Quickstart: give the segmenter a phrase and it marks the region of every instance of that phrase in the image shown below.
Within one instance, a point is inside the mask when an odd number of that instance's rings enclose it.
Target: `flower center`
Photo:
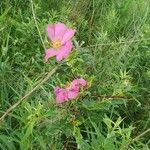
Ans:
[[[71,85],[68,81],[66,85],[65,84],[65,89],[70,89],[71,87]]]
[[[54,40],[56,41],[52,41],[52,47],[55,49],[57,49],[61,47],[61,41],[59,40]]]

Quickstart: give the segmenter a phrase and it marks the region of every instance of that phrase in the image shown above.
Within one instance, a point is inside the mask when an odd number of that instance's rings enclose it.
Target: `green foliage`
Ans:
[[[73,39],[74,49],[71,54],[61,65],[53,76],[35,92],[9,114],[4,120],[0,122],[0,149],[5,150],[26,150],[30,149],[45,150],[51,149],[56,150],[62,149],[67,150],[79,149],[84,150],[124,150],[128,149],[133,150],[148,150],[150,146],[150,133],[145,134],[141,137],[136,139],[137,136],[141,134],[146,130],[150,128],[150,40],[150,7],[149,0],[65,0],[34,0],[34,9],[39,29],[46,47],[50,47],[45,30],[46,25],[50,23],[62,22],[71,27],[76,28],[77,32],[75,38]],[[0,88],[0,115],[2,115],[8,108],[19,100],[35,86],[57,63],[54,59],[50,59],[48,63],[44,63],[43,59],[44,51],[32,14],[31,5],[31,0],[2,0],[0,3]],[[55,98],[53,92],[53,88],[58,85],[63,86],[67,83],[78,77],[84,77],[88,82],[87,89],[83,89],[76,100],[65,103],[59,106],[55,104]]]

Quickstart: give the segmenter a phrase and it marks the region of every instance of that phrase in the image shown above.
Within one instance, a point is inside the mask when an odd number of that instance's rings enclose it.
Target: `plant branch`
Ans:
[[[106,95],[101,95],[94,93],[93,96],[96,97],[100,98],[113,99],[132,99],[132,97],[122,96],[117,95],[119,96],[116,95],[112,96]]]
[[[123,41],[114,43],[115,42],[109,43],[104,43],[92,45],[89,45],[81,48],[88,48],[102,46],[106,46],[115,45],[126,44],[137,43],[135,42],[149,41],[150,39],[150,38],[146,38],[144,39],[140,39],[127,41]]]
[[[30,91],[18,101],[14,104],[8,109],[6,110],[4,114],[0,117],[0,121],[1,121],[12,111],[19,105],[24,101],[35,91],[39,88],[40,88],[40,86],[48,80],[56,71],[56,69],[59,67],[55,67],[55,68],[51,70],[43,80]]]

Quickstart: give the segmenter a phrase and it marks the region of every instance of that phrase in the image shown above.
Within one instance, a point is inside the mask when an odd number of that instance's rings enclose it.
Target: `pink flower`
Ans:
[[[49,58],[56,56],[56,60],[59,61],[60,61],[65,58],[69,55],[73,47],[71,39],[74,35],[76,31],[73,29],[68,28],[62,23],[58,23],[53,25],[48,25],[46,29],[47,33],[52,45],[52,48],[46,49],[45,52],[45,61],[47,62]]]
[[[56,96],[56,102],[59,103],[63,103],[63,102],[68,100],[67,93],[67,91],[66,90],[59,87],[55,87],[54,92]]]
[[[67,87],[64,89],[57,86],[54,91],[56,98],[56,103],[59,103],[57,104],[62,103],[68,101],[72,99],[76,99],[80,91],[80,88],[86,86],[87,82],[83,79],[77,79],[73,80],[70,84],[69,87]]]

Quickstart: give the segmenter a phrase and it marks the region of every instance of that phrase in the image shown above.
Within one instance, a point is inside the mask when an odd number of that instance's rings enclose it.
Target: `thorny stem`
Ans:
[[[40,86],[48,80],[56,71],[56,69],[59,67],[56,66],[55,68],[51,70],[43,80],[30,91],[18,101],[14,104],[8,109],[6,110],[4,114],[0,117],[0,121],[1,121],[12,111],[19,105],[24,101],[35,91],[39,88],[40,88]]]

